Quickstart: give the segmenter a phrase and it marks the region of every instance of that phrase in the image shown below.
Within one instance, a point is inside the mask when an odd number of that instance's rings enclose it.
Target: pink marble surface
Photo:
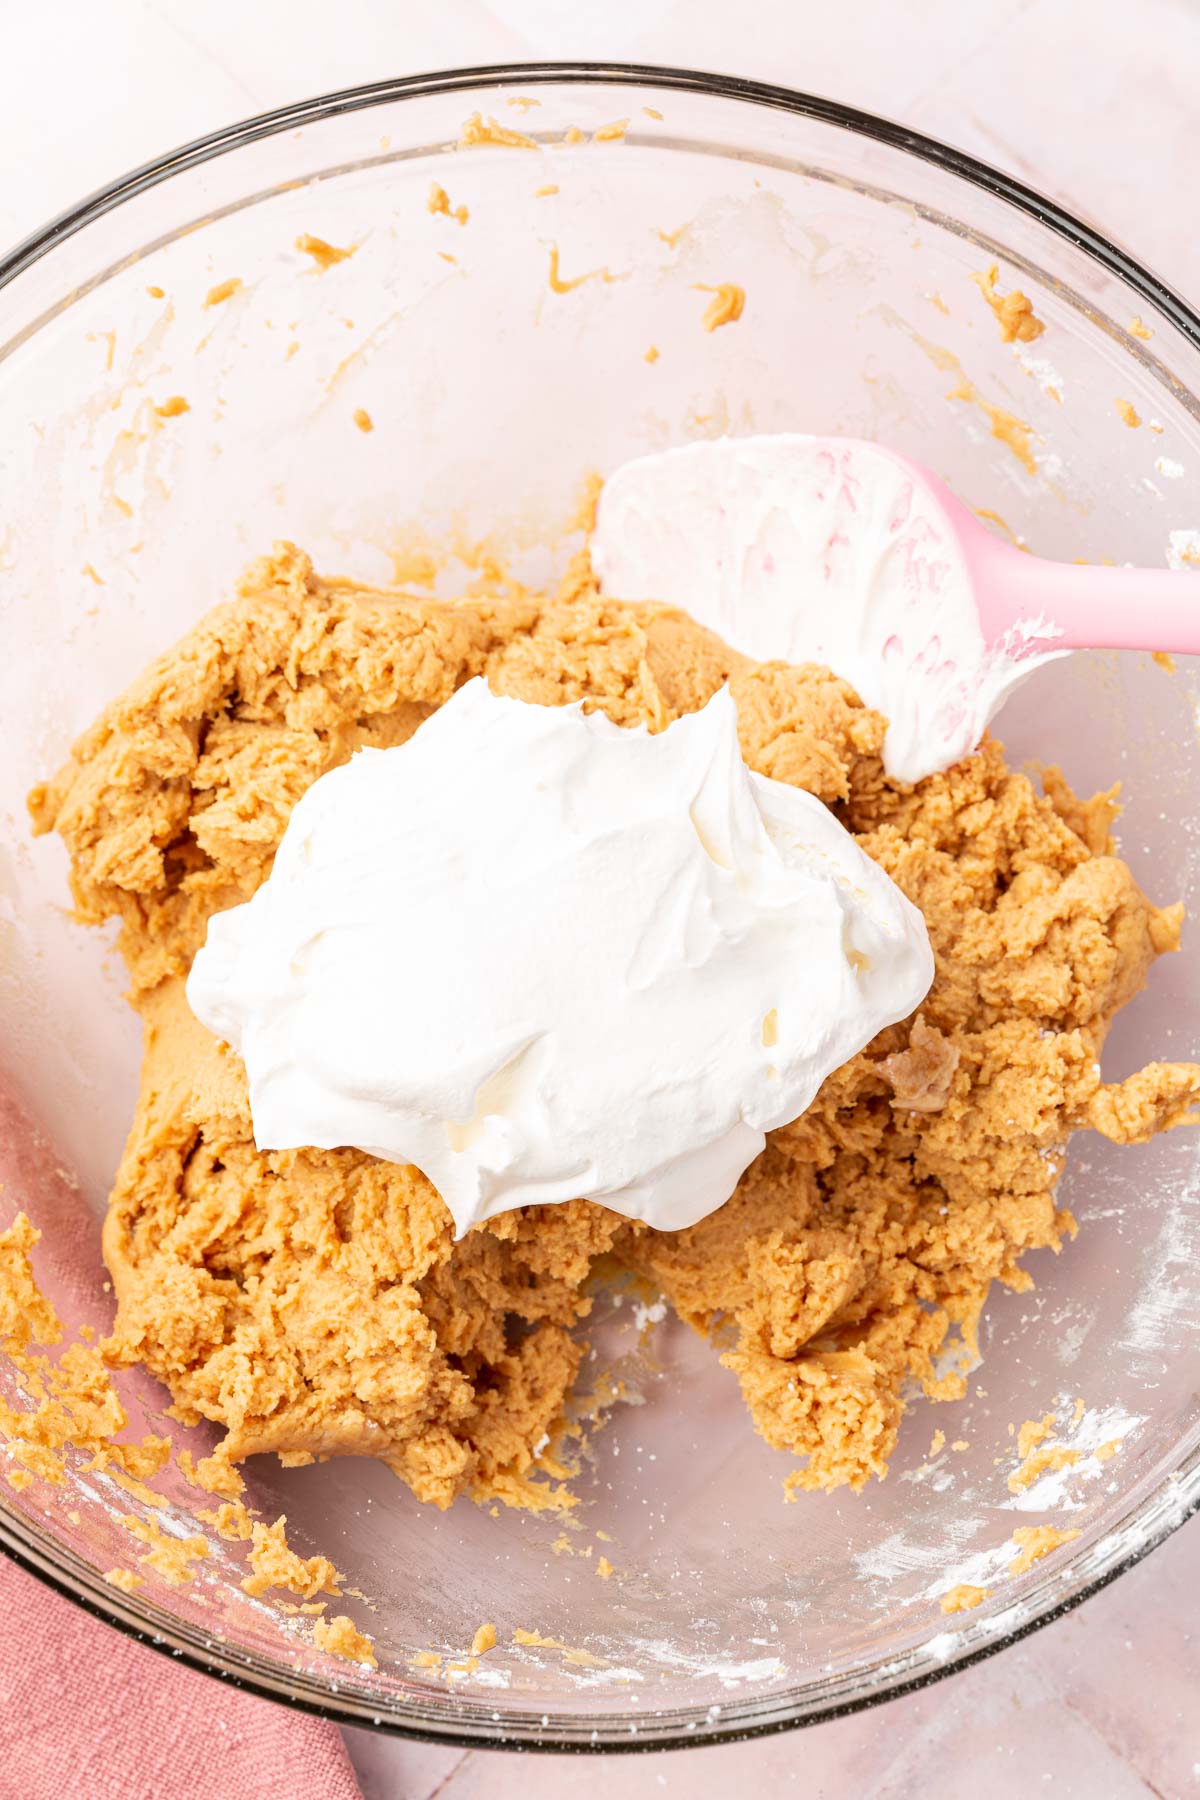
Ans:
[[[0,114],[7,143],[26,146],[23,156],[0,158],[0,244],[11,241],[107,178],[177,142],[259,110],[342,85],[446,66],[547,57],[681,63],[808,88],[893,116],[1008,168],[1125,243],[1183,293],[1200,299],[1200,245],[1191,204],[1200,68],[1200,7],[1188,0],[861,0],[853,8],[791,0],[442,0],[437,8],[396,0],[204,0],[58,0],[54,6],[8,8],[0,67]],[[619,1799],[747,1793],[890,1799],[970,1795],[975,1800],[1046,1791],[1063,1800],[1177,1800],[1200,1791],[1200,1646],[1192,1622],[1200,1578],[1200,1530],[1193,1525],[1101,1596],[1028,1641],[933,1689],[860,1716],[758,1743],[602,1762],[450,1751],[347,1733],[367,1800],[538,1800],[571,1786]]]

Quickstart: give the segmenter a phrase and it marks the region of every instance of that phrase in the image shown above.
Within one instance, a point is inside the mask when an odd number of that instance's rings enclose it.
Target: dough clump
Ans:
[[[226,1432],[205,1485],[236,1494],[236,1464],[270,1450],[292,1465],[343,1453],[379,1457],[422,1499],[444,1508],[462,1493],[537,1508],[570,1500],[538,1467],[539,1447],[556,1431],[579,1366],[587,1280],[597,1260],[649,1280],[696,1330],[716,1333],[761,1435],[800,1460],[791,1486],[828,1489],[884,1475],[912,1382],[935,1398],[962,1394],[966,1375],[941,1354],[958,1338],[965,1359],[991,1283],[1027,1288],[1026,1253],[1059,1248],[1075,1224],[1054,1202],[1068,1134],[1084,1126],[1129,1143],[1187,1119],[1200,1091],[1200,1068],[1156,1063],[1115,1088],[1102,1084],[1097,1057],[1113,1014],[1137,993],[1155,956],[1178,945],[1182,909],[1152,906],[1110,847],[1113,795],[1081,803],[1053,771],[1042,796],[988,738],[974,756],[911,789],[888,783],[879,757],[885,722],[825,668],[753,664],[675,610],[600,599],[581,558],[552,597],[511,587],[447,603],[317,578],[306,555],[286,544],[250,568],[239,590],[111,704],[30,803],[37,830],[59,832],[71,853],[74,902],[83,921],[115,920],[146,1038],[140,1099],[110,1202],[103,1243],[119,1306],[103,1355],[112,1366],[142,1364],[169,1387],[181,1421],[215,1420]],[[806,787],[826,803],[925,914],[937,960],[937,979],[916,1019],[889,1029],[829,1079],[807,1114],[773,1135],[726,1205],[689,1231],[659,1234],[585,1201],[503,1214],[454,1243],[448,1210],[420,1173],[349,1150],[256,1151],[242,1064],[191,1016],[182,985],[212,913],[247,899],[265,878],[292,808],[310,784],[362,746],[400,745],[465,681],[480,674],[500,693],[545,705],[582,701],[620,723],[659,730],[730,682],[746,761],[762,774]]]

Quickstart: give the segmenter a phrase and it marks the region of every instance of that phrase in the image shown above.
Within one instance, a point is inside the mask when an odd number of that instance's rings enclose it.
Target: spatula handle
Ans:
[[[1033,648],[1097,648],[1163,650],[1200,655],[1200,569],[1176,571],[1061,563],[1030,556],[1002,541],[973,521],[964,542],[986,640],[996,642],[1017,626]],[[1043,621],[1046,631],[1028,629]]]

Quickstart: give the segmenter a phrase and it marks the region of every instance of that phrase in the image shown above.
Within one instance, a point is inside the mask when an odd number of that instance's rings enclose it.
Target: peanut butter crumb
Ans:
[[[52,1305],[41,1293],[34,1278],[30,1254],[42,1236],[24,1213],[18,1213],[13,1222],[0,1236],[0,1340],[9,1353],[14,1347],[23,1353],[30,1344],[53,1345],[62,1341],[62,1325]]]
[[[161,286],[155,285],[149,285],[146,289],[147,295],[152,298],[161,299],[165,297],[165,291]]]
[[[1123,1440],[1113,1439],[1107,1441],[1098,1447],[1093,1453],[1097,1461],[1105,1462],[1118,1453],[1122,1449]]]
[[[513,96],[506,99],[506,104],[511,107],[527,110],[540,106],[541,102],[537,98],[525,96]]]
[[[1001,341],[1005,343],[1016,341],[1027,343],[1039,337],[1045,329],[1044,323],[1035,316],[1032,303],[1020,289],[1014,289],[1004,296],[997,295],[995,288],[999,266],[993,263],[986,272],[973,272],[972,277],[1000,325]]]
[[[202,1459],[198,1464],[192,1465],[192,1476],[193,1484],[205,1491],[220,1497],[235,1499],[244,1492],[245,1484],[241,1477],[224,1456],[218,1453]]]
[[[504,147],[525,148],[536,150],[539,146],[532,137],[502,125],[493,117],[484,118],[477,112],[470,116],[464,124],[458,141],[460,148],[488,145]]]
[[[713,297],[708,304],[702,316],[702,326],[708,333],[739,320],[742,316],[745,304],[745,293],[743,288],[735,283],[721,283],[714,287],[707,284],[694,284],[698,290],[711,293]]]
[[[9,1454],[19,1462],[30,1476],[44,1479],[59,1486],[64,1480],[64,1465],[61,1455],[55,1450],[44,1444],[16,1441],[9,1444]]]
[[[201,1520],[212,1525],[222,1539],[232,1542],[252,1540],[254,1520],[241,1500],[223,1503],[218,1509],[198,1509],[196,1516]]]
[[[585,142],[585,135],[579,127],[572,125],[565,132],[561,141],[565,145],[576,145]]]
[[[147,1435],[138,1444],[116,1441],[129,1422],[100,1352],[84,1342],[73,1343],[55,1360],[30,1349],[31,1344],[53,1347],[61,1343],[64,1329],[53,1307],[37,1288],[30,1255],[41,1236],[24,1214],[19,1214],[0,1236],[0,1342],[33,1406],[19,1410],[0,1401],[0,1437],[6,1441],[9,1456],[24,1469],[57,1485],[63,1481],[67,1448],[86,1454],[83,1470],[97,1469],[140,1483],[160,1470],[170,1456],[170,1438]]]
[[[941,1597],[940,1606],[943,1613],[949,1615],[957,1614],[975,1609],[990,1595],[992,1591],[969,1583],[961,1583],[952,1588]]]
[[[585,1649],[571,1647],[560,1641],[537,1632],[518,1628],[512,1632],[511,1641],[516,1645],[549,1649],[561,1652],[567,1663],[579,1666],[603,1667],[608,1665]]]
[[[1127,1143],[1146,1142],[1160,1131],[1200,1123],[1196,1091],[1179,1077],[1178,1065],[1151,1064],[1125,1082],[1097,1089],[1088,1106],[1088,1124],[1112,1141]],[[1163,908],[1157,929],[1163,943],[1177,944],[1179,912]]]
[[[1143,341],[1149,341],[1154,335],[1152,330],[1145,325],[1140,316],[1136,315],[1130,321],[1129,330],[1131,335]]]
[[[319,272],[324,272],[333,266],[351,258],[355,253],[357,246],[346,248],[336,246],[317,236],[305,233],[296,238],[294,247],[299,251],[311,257]]]
[[[203,304],[207,307],[212,307],[221,304],[243,289],[243,283],[240,278],[232,277],[217,284],[208,290]]]
[[[610,122],[600,127],[593,133],[592,142],[599,143],[622,140],[627,132],[630,121],[628,117]]]
[[[444,215],[454,220],[461,226],[465,225],[469,218],[469,211],[465,203],[453,208],[448,195],[444,187],[434,181],[430,188],[426,205],[429,212],[436,215]]]
[[[662,122],[664,117],[663,113],[657,109],[650,107],[643,107],[642,110],[645,116],[655,121]]]
[[[1026,1490],[1045,1473],[1054,1472],[1075,1466],[1081,1459],[1081,1452],[1054,1443],[1029,1450],[1019,1468],[1008,1478],[1009,1491],[1016,1494]]]
[[[1132,403],[1128,399],[1118,398],[1113,401],[1116,412],[1126,426],[1132,429],[1140,427],[1143,421]]]
[[[1044,1441],[1054,1425],[1054,1412],[1047,1412],[1038,1419],[1024,1421],[1020,1428],[1017,1441],[1017,1452],[1019,1457],[1023,1459],[1038,1445]]]
[[[1014,1577],[1024,1574],[1037,1562],[1062,1545],[1079,1537],[1081,1532],[1077,1529],[1060,1530],[1050,1525],[1041,1525],[1034,1527],[1018,1527],[1012,1534],[1012,1542],[1019,1547],[1019,1555],[1009,1563],[1009,1574]]]
[[[18,1467],[5,1472],[5,1481],[12,1490],[19,1493],[25,1491],[33,1482],[36,1478],[33,1472],[27,1468]]]
[[[952,1442],[951,1446],[951,1450],[956,1453],[964,1453],[970,1449],[970,1441],[963,1439],[957,1439]]]
[[[105,1582],[129,1594],[133,1593],[136,1589],[144,1585],[144,1578],[136,1573],[123,1567],[116,1567],[105,1572],[103,1578]]]
[[[345,1660],[363,1663],[374,1669],[378,1668],[373,1640],[358,1629],[348,1615],[336,1615],[331,1620],[318,1619],[313,1626],[313,1641],[318,1649]]]
[[[177,1452],[175,1460],[177,1468],[188,1484],[194,1487],[200,1487],[192,1454],[188,1449],[182,1448]]]
[[[930,1458],[937,1456],[943,1448],[946,1442],[944,1430],[936,1429],[933,1434],[926,1456]]]
[[[1082,1421],[1086,1410],[1086,1404],[1083,1396],[1075,1398],[1071,1420],[1071,1428],[1076,1429]]]
[[[306,1560],[290,1549],[286,1537],[286,1515],[282,1515],[269,1527],[255,1520],[252,1525],[252,1547],[249,1558],[253,1574],[242,1581],[241,1586],[247,1594],[256,1598],[274,1587],[284,1588],[308,1600],[320,1592],[340,1597],[339,1576],[333,1564],[325,1556],[315,1555]]]
[[[470,1655],[475,1658],[481,1657],[494,1648],[497,1642],[497,1633],[494,1623],[486,1622],[477,1628],[472,1639]]]
[[[179,416],[190,411],[190,404],[182,395],[173,395],[160,405],[155,406],[154,411],[158,418],[167,419]]]
[[[109,1479],[143,1504],[153,1509],[165,1510],[171,1505],[167,1498],[137,1479],[126,1474],[118,1468],[106,1468],[105,1472]]]
[[[82,565],[81,572],[96,585],[105,585],[104,579],[95,568],[93,564],[89,561]]]
[[[558,194],[560,190],[559,184],[555,183],[550,183],[539,186],[535,191],[535,197],[546,197]]]
[[[612,275],[606,267],[595,268],[573,278],[565,279],[560,275],[558,246],[554,245],[549,250],[549,287],[557,294],[567,294],[590,280],[599,279],[606,283],[611,283],[622,278]]]
[[[1079,1451],[1071,1451],[1062,1444],[1044,1444],[1055,1422],[1053,1413],[1043,1413],[1042,1418],[1027,1418],[1016,1437],[1016,1454],[1022,1458],[1019,1469],[1007,1479],[1010,1494],[1021,1494],[1045,1473],[1060,1469],[1072,1469],[1079,1461]]]
[[[374,429],[372,417],[365,408],[360,407],[355,409],[352,415],[353,422],[362,433],[371,433]]]
[[[649,364],[655,364],[659,359],[660,353],[656,345],[651,344],[644,353],[643,360]]]
[[[139,1558],[141,1564],[152,1569],[171,1585],[184,1587],[195,1574],[192,1564],[207,1557],[209,1553],[205,1539],[198,1535],[182,1538],[163,1532],[156,1521],[143,1522],[134,1515],[124,1515],[119,1520],[130,1534],[148,1547],[146,1553]]]
[[[676,248],[690,229],[690,222],[685,222],[673,230],[667,231],[660,228],[656,228],[656,235],[664,245],[671,249]]]
[[[595,1567],[595,1575],[604,1580],[610,1579],[614,1572],[614,1566],[607,1557],[601,1556],[598,1560]]]

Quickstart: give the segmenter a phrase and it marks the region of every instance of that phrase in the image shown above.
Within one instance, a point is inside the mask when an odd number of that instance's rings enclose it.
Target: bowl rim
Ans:
[[[1167,1472],[1092,1547],[1123,1537],[1129,1547],[1072,1592],[1057,1597],[1063,1566],[1023,1598],[1024,1618],[934,1666],[907,1673],[898,1657],[869,1693],[834,1697],[805,1711],[765,1719],[737,1718],[737,1700],[724,1710],[734,1716],[666,1734],[654,1731],[655,1712],[639,1716],[640,1728],[604,1742],[535,1724],[534,1714],[513,1714],[494,1733],[466,1718],[455,1727],[421,1717],[383,1716],[372,1703],[354,1704],[352,1690],[333,1686],[323,1698],[292,1685],[283,1671],[257,1670],[210,1640],[207,1654],[173,1635],[120,1593],[82,1575],[75,1585],[66,1567],[38,1546],[36,1526],[23,1535],[16,1522],[24,1516],[0,1507],[0,1550],[28,1573],[108,1625],[203,1674],[337,1724],[461,1748],[627,1754],[744,1741],[844,1717],[932,1685],[1001,1651],[1071,1611],[1139,1563],[1200,1510],[1200,1451],[1195,1450]],[[166,180],[256,141],[329,118],[407,99],[501,87],[557,84],[671,89],[790,112],[877,142],[945,171],[1030,217],[1121,280],[1193,347],[1200,351],[1200,315],[1168,284],[1112,240],[1031,186],[967,152],[892,120],[826,97],[751,79],[651,64],[572,60],[480,65],[399,77],[337,90],[274,108],[186,142],[111,180],[22,239],[0,258],[0,291],[86,226]],[[1184,1474],[1192,1479],[1173,1504],[1155,1504]],[[579,1726],[611,1725],[612,1715],[579,1716]]]

